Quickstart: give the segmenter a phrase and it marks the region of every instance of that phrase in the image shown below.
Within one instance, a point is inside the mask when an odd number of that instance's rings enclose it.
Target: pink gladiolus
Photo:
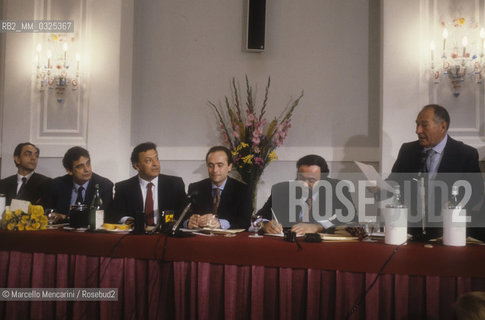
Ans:
[[[253,160],[256,165],[263,166],[264,164],[264,160],[262,158],[258,157],[254,157]]]
[[[226,144],[229,144],[229,140],[227,134],[224,132],[222,132],[223,139]]]
[[[233,134],[233,136],[237,139],[239,139],[240,138],[239,133],[238,131],[234,131]]]
[[[252,140],[253,144],[258,145],[259,145],[260,141],[260,138],[258,137],[253,137]]]

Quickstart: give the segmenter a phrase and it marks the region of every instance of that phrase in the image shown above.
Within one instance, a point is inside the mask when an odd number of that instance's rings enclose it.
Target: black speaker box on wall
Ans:
[[[245,49],[248,51],[255,51],[257,52],[264,51],[265,47],[265,35],[266,13],[266,0],[247,0],[247,13],[246,36]]]

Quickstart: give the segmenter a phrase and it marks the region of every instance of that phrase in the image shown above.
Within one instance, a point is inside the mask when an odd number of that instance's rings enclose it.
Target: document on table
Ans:
[[[381,190],[385,190],[390,192],[394,191],[393,187],[382,178],[382,177],[376,170],[373,166],[357,161],[354,161],[355,163],[360,169],[364,174],[369,181],[376,181],[376,187],[380,189]]]

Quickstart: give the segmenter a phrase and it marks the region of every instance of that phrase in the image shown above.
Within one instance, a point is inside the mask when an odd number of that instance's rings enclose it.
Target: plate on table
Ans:
[[[109,229],[101,228],[97,230],[102,230],[107,232],[110,233],[123,234],[127,234],[133,231],[133,229],[123,229],[125,230],[119,229]]]
[[[61,224],[56,224],[48,225],[48,229],[59,229],[67,226],[68,228],[69,224],[70,223],[59,223]]]
[[[64,226],[63,229],[64,230],[69,231],[80,232],[84,232],[88,230],[88,228],[73,228],[68,226]]]

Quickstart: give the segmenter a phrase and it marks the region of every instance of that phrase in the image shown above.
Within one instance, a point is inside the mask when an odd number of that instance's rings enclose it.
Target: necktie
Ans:
[[[427,173],[428,171],[428,159],[433,151],[434,151],[433,149],[425,150],[423,149],[420,160],[420,173]]]
[[[220,191],[222,191],[218,188],[214,188],[213,205],[213,210],[212,212],[215,216],[217,213],[220,202]]]
[[[307,203],[308,207],[307,214],[302,216],[302,221],[305,222],[309,222],[309,218],[311,213],[312,207],[312,203],[313,199],[312,197],[312,193],[310,192],[309,196],[305,202]]]
[[[147,184],[147,191],[145,205],[145,214],[146,224],[149,225],[154,225],[154,219],[153,200],[153,195],[152,190],[153,182],[152,184],[151,182]]]
[[[77,195],[76,204],[82,204],[84,203],[84,199],[83,198],[82,191],[85,189],[81,186],[80,186],[77,191]]]
[[[26,177],[22,177],[22,183],[17,194],[18,197],[21,198],[24,196],[25,188],[26,182],[27,184],[27,179]]]
[[[435,150],[431,149],[430,148],[426,161],[426,165],[429,173],[434,173],[434,166],[433,166],[435,161],[434,160],[434,155],[438,153]]]

